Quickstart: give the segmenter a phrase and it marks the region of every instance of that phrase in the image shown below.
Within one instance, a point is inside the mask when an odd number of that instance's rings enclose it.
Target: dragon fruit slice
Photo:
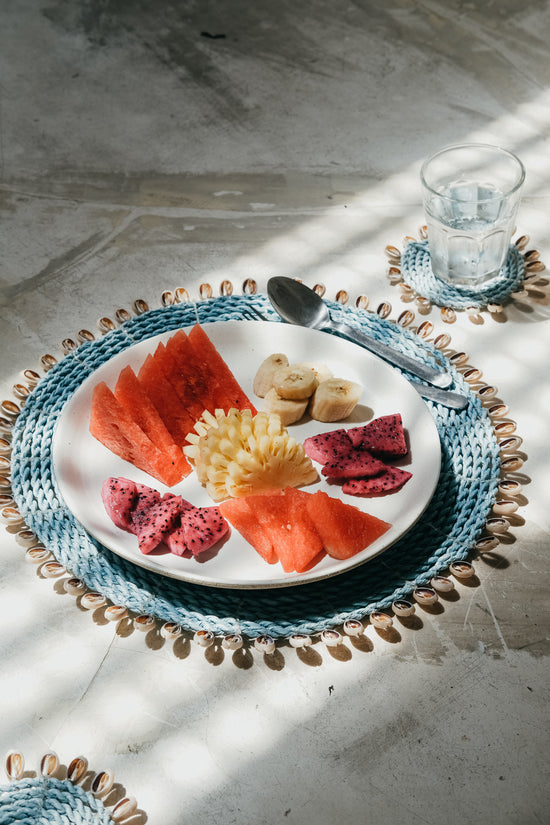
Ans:
[[[172,554],[180,556],[188,555],[189,548],[187,546],[185,536],[185,531],[181,524],[173,527],[163,540]]]
[[[177,555],[182,555],[188,550],[195,556],[209,549],[227,534],[229,525],[222,515],[218,507],[193,507],[181,513],[180,524],[166,536],[165,541],[171,552]]]
[[[365,450],[354,450],[334,461],[330,461],[324,464],[321,471],[324,477],[336,479],[355,479],[353,478],[376,476],[384,472],[388,466],[384,462],[375,457]]]
[[[338,429],[330,432],[325,432],[305,439],[303,443],[304,449],[306,453],[311,459],[323,464],[329,461],[334,461],[340,456],[349,452],[352,447],[352,443],[345,429]]]
[[[131,516],[133,528],[130,532],[135,532],[135,527],[134,520],[138,518],[142,512],[148,509],[154,505],[160,502],[162,497],[159,491],[146,485],[140,483],[136,483],[137,497]]]
[[[356,496],[363,496],[367,497],[392,493],[398,490],[412,477],[412,473],[396,467],[388,467],[383,473],[375,477],[351,479],[345,481],[342,487],[342,492]]]
[[[408,450],[400,412],[379,417],[366,425],[350,429],[346,432],[355,447],[368,450],[377,455],[398,457],[406,455]]]
[[[134,532],[131,518],[131,514],[136,504],[138,497],[137,487],[136,483],[128,479],[121,477],[116,478],[112,477],[105,480],[102,486],[101,492],[101,496],[106,512],[116,526],[128,532]]]
[[[149,553],[161,544],[175,525],[182,509],[182,500],[180,496],[172,496],[172,497],[161,500],[149,507],[133,513],[132,519],[140,551],[145,554]]]

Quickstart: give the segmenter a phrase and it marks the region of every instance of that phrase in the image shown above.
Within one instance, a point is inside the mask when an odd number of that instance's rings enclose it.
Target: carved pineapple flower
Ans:
[[[188,434],[189,446],[184,447],[184,452],[193,463],[199,480],[214,501],[246,496],[262,490],[279,489],[288,486],[296,487],[315,482],[318,474],[303,447],[282,425],[279,416],[263,412],[252,415],[251,411],[232,409],[226,414],[223,410],[216,410],[215,415],[205,411],[202,417],[195,425],[196,434]]]

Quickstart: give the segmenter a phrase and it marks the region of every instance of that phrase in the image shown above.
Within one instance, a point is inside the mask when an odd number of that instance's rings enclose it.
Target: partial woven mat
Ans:
[[[0,785],[0,825],[111,825],[115,823],[125,823],[137,813],[137,802],[133,796],[120,796],[120,787],[113,794],[114,778],[112,771],[101,771],[95,774],[88,772],[88,760],[82,756],[74,758],[66,768],[60,764],[58,757],[54,752],[47,753],[41,759],[39,773],[29,772],[25,775],[25,762],[23,753],[11,750],[6,757],[6,768],[9,784]]]
[[[14,499],[27,525],[55,555],[56,559],[93,591],[98,591],[115,605],[121,605],[138,614],[148,614],[191,631],[207,631],[217,634],[242,634],[252,638],[266,634],[276,637],[320,633],[350,620],[359,620],[404,598],[409,598],[414,588],[429,584],[433,576],[444,573],[451,563],[466,559],[484,526],[495,498],[500,472],[499,448],[487,409],[454,364],[442,352],[420,336],[374,314],[327,301],[334,321],[344,321],[424,362],[443,364],[454,377],[454,389],[469,396],[469,407],[460,413],[427,401],[442,442],[442,467],[439,482],[431,503],[419,521],[401,540],[373,560],[344,574],[325,580],[288,588],[261,590],[210,588],[154,574],[115,555],[92,538],[74,518],[59,494],[52,466],[52,437],[56,422],[70,396],[90,374],[112,356],[149,337],[198,322],[243,320],[243,311],[253,305],[272,321],[279,321],[264,295],[229,296],[191,303],[182,303],[144,312],[96,340],[86,342],[69,353],[45,375],[27,399],[15,423],[12,436],[11,481]]]
[[[427,240],[412,240],[407,242],[401,255],[401,270],[403,281],[408,284],[420,295],[437,305],[461,310],[473,307],[482,309],[492,304],[503,305],[522,283],[525,272],[525,264],[523,256],[515,244],[510,245],[506,259],[498,277],[485,287],[456,288],[436,278],[432,271],[430,254]]]
[[[108,825],[113,822],[108,812],[100,801],[96,800],[92,794],[69,782],[53,778],[35,777],[21,780],[12,784],[0,786],[0,825],[65,825]]]

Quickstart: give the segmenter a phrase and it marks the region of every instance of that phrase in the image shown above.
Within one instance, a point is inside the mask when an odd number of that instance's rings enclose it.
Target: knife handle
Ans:
[[[464,395],[439,388],[440,387],[428,386],[415,381],[408,382],[414,387],[423,398],[436,402],[453,409],[458,410],[462,410],[466,408],[468,404],[468,398]]]

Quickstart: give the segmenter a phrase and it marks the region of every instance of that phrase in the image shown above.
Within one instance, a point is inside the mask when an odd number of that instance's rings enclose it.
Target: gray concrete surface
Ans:
[[[478,2],[419,0],[255,0],[133,0],[0,0],[0,386],[6,398],[19,373],[49,351],[60,357],[60,340],[141,297],[158,307],[162,290],[183,286],[197,299],[200,284],[231,279],[237,290],[248,276],[263,290],[270,274],[291,274],[326,285],[330,297],[339,289],[393,302],[395,317],[402,309],[398,291],[386,278],[385,244],[399,244],[423,222],[417,171],[423,158],[443,144],[473,139],[504,145],[523,157],[528,175],[519,224],[548,261],[550,197],[550,5],[542,0]],[[21,747],[32,760],[52,746],[65,762],[83,751],[98,769],[113,765],[119,780],[140,802],[140,822],[212,825],[397,823],[543,825],[549,821],[548,760],[549,689],[548,523],[548,286],[509,307],[505,320],[486,319],[477,326],[462,316],[451,330],[456,349],[464,348],[509,404],[529,460],[523,506],[499,555],[478,563],[478,587],[457,586],[459,598],[437,613],[422,613],[420,627],[401,628],[397,642],[370,630],[367,644],[338,658],[323,650],[305,663],[286,651],[278,666],[257,660],[248,671],[188,651],[179,658],[97,622],[28,569],[12,530],[2,530],[1,602],[4,619],[0,748]],[[438,309],[427,314],[441,328]]]

